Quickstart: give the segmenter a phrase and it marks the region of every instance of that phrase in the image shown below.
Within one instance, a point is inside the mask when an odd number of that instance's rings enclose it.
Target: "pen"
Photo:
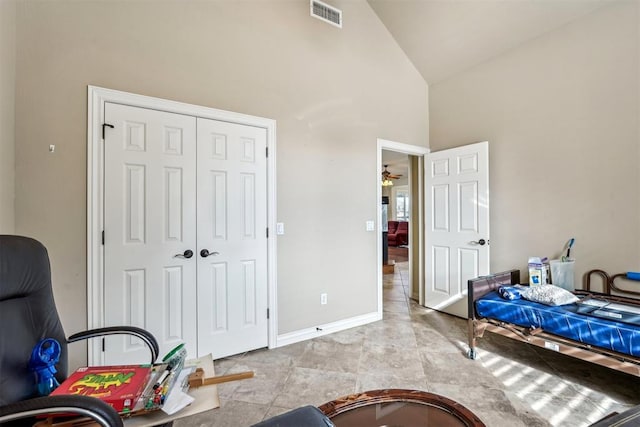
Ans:
[[[169,364],[166,369],[163,371],[161,375],[156,382],[153,387],[154,390],[156,390],[165,380],[169,374],[172,368],[171,364],[170,366]]]

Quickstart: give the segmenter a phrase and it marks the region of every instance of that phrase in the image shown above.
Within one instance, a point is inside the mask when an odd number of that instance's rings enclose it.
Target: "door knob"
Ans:
[[[219,255],[219,252],[209,252],[208,249],[202,249],[200,252],[201,257],[205,258],[209,256],[214,256]]]
[[[476,244],[481,245],[481,246],[486,244],[487,242],[486,243],[485,239],[480,239],[477,241],[471,241],[470,244]]]
[[[181,254],[178,254],[174,255],[174,258],[185,258],[187,259],[192,257],[193,255],[193,251],[188,249]]]

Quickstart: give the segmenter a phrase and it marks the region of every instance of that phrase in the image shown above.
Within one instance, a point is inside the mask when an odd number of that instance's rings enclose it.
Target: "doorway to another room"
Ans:
[[[408,204],[402,192],[394,194],[386,189],[387,196],[389,216],[402,216],[409,211],[408,240],[410,298],[429,308],[466,318],[467,312],[466,284],[468,279],[489,274],[489,209],[488,186],[489,170],[487,141],[479,142],[431,153],[427,148],[378,139],[378,170],[383,172],[378,179],[378,201],[382,203],[383,189],[397,184],[381,186],[387,172],[399,175],[403,172],[393,170],[392,161],[400,156],[408,158]],[[380,209],[378,223],[382,232],[379,241],[379,310],[382,315],[383,259],[389,256],[388,248],[399,245],[383,237],[390,224],[388,218],[382,220],[384,209]]]
[[[386,234],[383,233],[383,246],[387,247],[386,258],[383,250],[383,273],[388,274],[393,273],[397,263],[409,263],[409,238],[410,208],[411,200],[409,188],[409,156],[404,153],[382,150],[383,171],[381,175],[382,197],[383,210],[386,210],[386,224],[382,224],[384,230],[386,226]],[[382,219],[385,221],[385,214]]]
[[[411,245],[410,235],[413,223],[418,223],[417,219],[412,217],[412,183],[411,176],[414,171],[411,167],[411,157],[415,157],[402,152],[398,152],[387,150],[382,150],[382,156],[383,170],[381,176],[382,195],[383,223],[382,243],[383,249],[382,269],[386,280],[388,275],[398,275],[402,273],[404,277],[404,285],[408,291],[408,296],[417,301],[419,298],[416,286],[416,293],[412,292],[411,279],[411,259],[410,255]]]
[[[381,232],[379,242],[379,274],[380,294],[382,294],[383,284],[396,277],[402,276],[407,295],[422,305],[424,274],[424,264],[420,261],[423,257],[424,211],[423,207],[424,174],[423,170],[424,156],[428,151],[426,148],[383,140],[378,140],[379,156],[379,186],[380,216],[379,223]],[[379,305],[382,309],[382,300]]]

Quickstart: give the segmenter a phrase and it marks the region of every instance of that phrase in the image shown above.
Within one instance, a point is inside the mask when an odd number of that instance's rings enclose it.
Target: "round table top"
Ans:
[[[365,426],[372,427],[377,426],[410,427],[414,426],[463,427],[486,427],[484,423],[472,412],[460,404],[443,396],[432,393],[416,390],[392,389],[383,389],[363,392],[342,397],[318,407],[337,427],[358,426]]]

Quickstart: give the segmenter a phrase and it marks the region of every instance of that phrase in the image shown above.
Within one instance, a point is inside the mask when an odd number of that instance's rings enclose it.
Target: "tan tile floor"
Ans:
[[[613,411],[621,411],[640,403],[640,379],[490,334],[479,342],[479,358],[473,361],[466,358],[467,340],[465,320],[423,308],[408,299],[406,263],[399,263],[395,274],[384,276],[384,320],[330,335],[272,350],[260,350],[215,361],[216,374],[255,370],[256,378],[218,385],[221,408],[175,422],[176,427],[224,426],[243,427],[303,405],[318,405],[350,393],[383,388],[419,389],[443,395],[459,402],[478,415],[488,426],[507,427],[551,426],[586,426]]]

